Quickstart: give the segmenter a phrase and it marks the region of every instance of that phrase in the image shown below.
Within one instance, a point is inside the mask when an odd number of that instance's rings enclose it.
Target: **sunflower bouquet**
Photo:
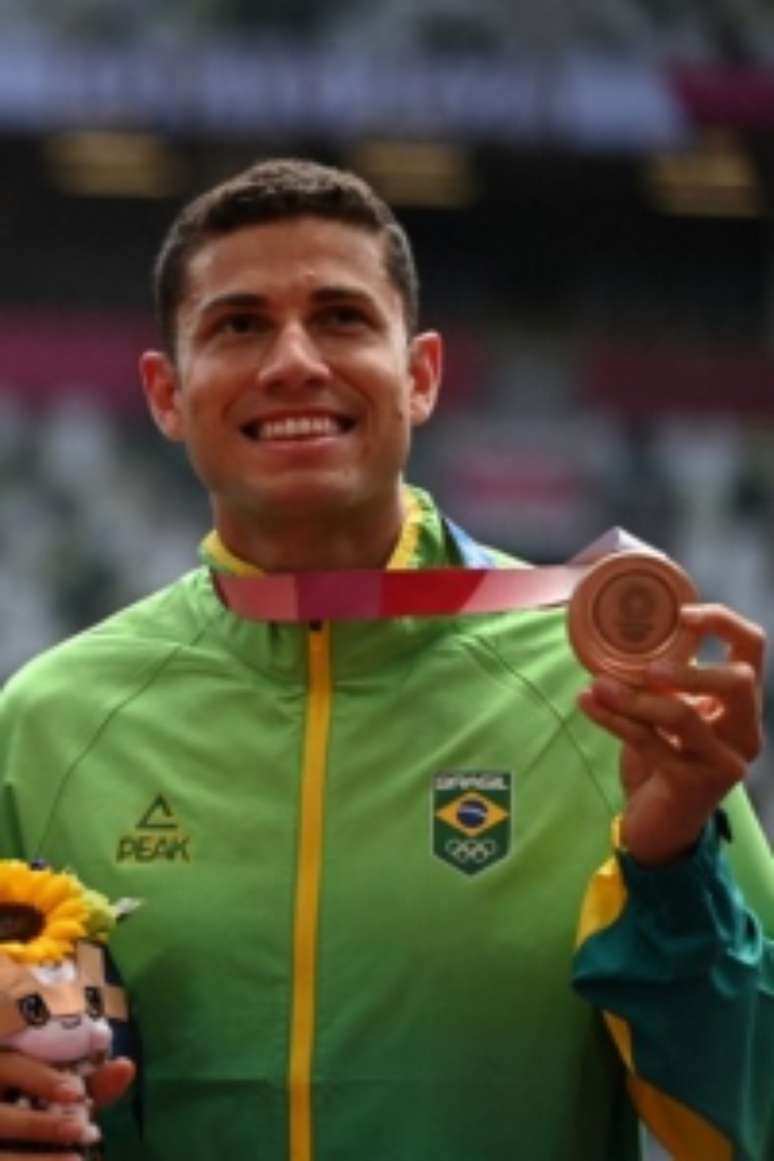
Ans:
[[[125,900],[112,905],[107,898],[86,888],[74,874],[16,860],[0,860],[0,1050],[16,1051],[85,1077],[108,1057],[113,1039],[109,1019],[127,1019],[126,999],[122,989],[107,981],[104,947],[117,920],[132,911],[137,903]],[[91,1104],[87,1101],[66,1108],[84,1121],[84,1137],[98,1138],[98,1130],[90,1124]],[[54,1152],[56,1147],[2,1141],[0,1149]],[[22,1093],[5,1094],[5,1098],[28,1107],[47,1107]],[[87,1148],[84,1156],[99,1156]],[[73,1152],[71,1147],[59,1147],[59,1151]]]

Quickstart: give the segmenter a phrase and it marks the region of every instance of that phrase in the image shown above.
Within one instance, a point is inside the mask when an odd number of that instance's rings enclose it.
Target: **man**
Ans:
[[[401,481],[412,430],[432,415],[441,376],[441,339],[416,329],[416,279],[407,240],[387,209],[357,177],[305,162],[272,160],[201,196],[173,224],[156,267],[157,304],[165,348],[141,359],[149,409],[165,437],[182,442],[211,499],[215,529],[203,544],[205,567],[33,662],[6,688],[0,726],[6,793],[1,826],[4,853],[64,863],[111,897],[139,896],[144,906],[115,938],[114,953],[132,997],[142,1038],[141,1131],[123,1101],[104,1116],[110,1159],[245,1161],[469,1161],[630,1161],[638,1156],[635,1103],[682,1159],[762,1158],[771,1147],[772,944],[761,936],[761,920],[774,927],[770,855],[738,784],[760,745],[761,632],[724,608],[698,606],[683,612],[696,630],[725,638],[729,655],[722,665],[654,670],[640,692],[601,677],[590,684],[567,651],[562,611],[287,624],[240,617],[229,609],[225,575],[506,563],[445,522],[430,498]],[[0,1136],[52,1141],[52,1114],[0,1109]],[[56,1074],[11,1055],[0,1063],[2,1083],[49,1096]],[[97,1076],[96,1100],[105,1104],[126,1085],[132,1066],[119,1059]],[[598,1011],[571,989],[573,945],[580,920],[575,986],[608,1014],[609,1037]],[[613,819],[621,812],[619,851],[603,871]]]

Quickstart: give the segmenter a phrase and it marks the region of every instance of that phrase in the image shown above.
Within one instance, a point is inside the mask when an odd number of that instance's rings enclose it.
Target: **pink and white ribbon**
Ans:
[[[602,557],[627,550],[656,551],[617,527],[607,532],[564,565],[514,568],[445,568],[398,570],[350,570],[268,574],[256,577],[240,577],[219,572],[213,573],[216,588],[225,606],[245,619],[278,622],[350,621],[489,613],[557,605],[567,602],[580,578]]]

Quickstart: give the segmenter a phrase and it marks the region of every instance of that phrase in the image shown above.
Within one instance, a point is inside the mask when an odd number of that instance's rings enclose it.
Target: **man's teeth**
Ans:
[[[263,440],[300,438],[314,436],[337,435],[341,429],[341,424],[331,417],[325,416],[316,416],[312,417],[288,417],[280,419],[263,421],[259,427],[259,438]]]

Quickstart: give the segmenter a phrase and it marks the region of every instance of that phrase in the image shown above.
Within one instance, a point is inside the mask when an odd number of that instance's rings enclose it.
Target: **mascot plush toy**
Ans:
[[[115,923],[137,905],[129,900],[111,906],[106,898],[85,888],[73,874],[13,860],[0,860],[0,1050],[14,1050],[46,1061],[62,1069],[85,1077],[109,1056],[112,1039],[109,1019],[127,1020],[127,1003],[122,989],[106,981],[104,946]],[[38,1143],[0,1141],[0,1150],[29,1153],[73,1152],[73,1147]],[[70,1115],[90,1121],[91,1104],[87,1101],[61,1107]],[[5,1092],[4,1099],[36,1107],[46,1106],[21,1093]],[[86,1146],[81,1152],[94,1161],[102,1155],[98,1147]]]

